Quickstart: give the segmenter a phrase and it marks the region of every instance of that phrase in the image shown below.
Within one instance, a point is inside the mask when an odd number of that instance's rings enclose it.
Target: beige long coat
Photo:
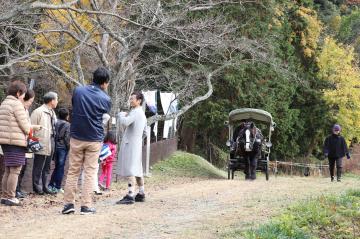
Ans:
[[[143,176],[142,155],[142,151],[143,139],[146,134],[146,130],[147,122],[145,114],[141,107],[138,107],[130,111],[130,112],[126,117],[124,112],[120,112],[118,117],[121,125],[126,127],[120,146],[120,150],[118,154],[118,158],[117,173],[121,176],[125,177],[132,176],[141,177]]]
[[[27,145],[27,138],[30,131],[31,125],[28,119],[28,114],[25,109],[23,104],[16,97],[9,95],[5,99],[0,106],[0,144],[6,144],[19,146],[26,147]]]
[[[50,156],[52,152],[51,137],[54,133],[56,118],[56,114],[55,114],[54,110],[50,109],[44,104],[33,111],[31,115],[31,123],[34,125],[41,125],[43,129],[37,130],[39,131],[34,132],[34,137],[39,138],[39,142],[43,147],[44,148],[40,151],[35,154]]]

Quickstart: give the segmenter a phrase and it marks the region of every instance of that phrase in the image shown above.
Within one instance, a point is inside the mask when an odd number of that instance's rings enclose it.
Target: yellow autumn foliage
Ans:
[[[281,19],[284,15],[284,6],[280,6],[280,5],[274,8],[274,16],[273,16],[271,24],[269,24],[269,29],[272,29],[274,27],[281,27],[282,23],[282,19]]]
[[[335,33],[338,32],[341,24],[341,16],[337,15],[335,16],[333,16],[330,20],[329,25],[329,29],[330,27],[331,31]]]
[[[342,125],[344,136],[349,140],[356,138],[360,139],[360,70],[357,66],[354,53],[353,48],[340,44],[330,37],[327,37],[324,42],[323,48],[318,57],[319,76],[333,85],[333,89],[329,89],[324,92],[325,99],[329,104],[338,123]]]
[[[304,55],[309,58],[315,56],[315,52],[317,47],[317,43],[320,35],[321,34],[322,26],[321,22],[317,19],[317,12],[309,8],[301,7],[297,10],[296,14],[300,17],[307,23],[307,27],[304,31],[300,33],[300,45],[302,46]]]
[[[96,27],[93,23],[92,18],[95,17],[85,13],[78,13],[73,11],[61,10],[46,10],[46,14],[51,17],[43,18],[39,28],[40,33],[35,36],[38,47],[42,53],[49,54],[63,52],[58,58],[62,70],[73,76],[75,75],[75,71],[72,66],[74,55],[71,51],[81,43],[70,34],[64,31],[57,32],[53,30],[65,29],[81,39],[86,31],[90,35],[87,43],[90,44],[100,42],[100,35]],[[90,9],[90,0],[82,0],[79,4],[72,6],[75,8]],[[51,0],[51,3],[58,4],[71,1],[72,0]]]

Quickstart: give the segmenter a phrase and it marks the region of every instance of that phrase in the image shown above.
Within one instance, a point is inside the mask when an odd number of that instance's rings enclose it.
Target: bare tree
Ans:
[[[224,69],[245,60],[267,61],[267,47],[254,40],[236,37],[238,25],[228,21],[224,6],[230,4],[237,5],[252,1],[185,1],[175,0],[171,1],[149,0],[128,1],[116,0],[65,1],[61,4],[56,4],[50,1],[30,1],[7,8],[6,12],[0,12],[0,44],[1,48],[0,63],[0,70],[3,75],[14,75],[14,66],[22,72],[45,70],[56,74],[64,81],[72,85],[83,85],[90,76],[89,72],[99,65],[103,65],[111,71],[111,81],[110,94],[112,99],[114,112],[128,107],[127,103],[129,95],[136,88],[146,89],[155,88],[176,93],[182,107],[180,111],[175,114],[153,118],[149,121],[176,117],[184,113],[197,103],[210,97],[212,93],[212,80]]]

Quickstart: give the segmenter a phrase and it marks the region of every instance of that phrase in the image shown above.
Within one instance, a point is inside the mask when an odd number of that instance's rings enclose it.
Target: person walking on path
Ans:
[[[143,140],[146,136],[146,132],[147,122],[145,114],[141,106],[144,100],[143,94],[138,92],[133,92],[130,98],[130,104],[132,109],[129,113],[123,112],[119,112],[119,121],[122,126],[126,127],[121,143],[120,150],[118,156],[118,166],[117,170],[119,175],[128,179],[128,192],[122,199],[117,202],[117,204],[132,204],[135,202],[144,202],[145,200],[144,184],[142,160],[142,150]],[[134,195],[135,179],[139,188],[139,192],[136,196]]]
[[[21,186],[23,177],[24,177],[27,166],[28,159],[29,160],[33,158],[33,154],[28,152],[25,155],[25,163],[22,167],[18,180],[18,182],[16,190],[16,197],[19,198],[24,198],[26,197],[26,193],[21,190]],[[25,95],[23,104],[25,108],[28,118],[29,122],[31,123],[29,112],[29,110],[33,102],[35,97],[35,93],[32,89],[28,89]]]
[[[327,157],[329,161],[329,167],[332,183],[334,180],[334,173],[335,165],[336,163],[337,173],[337,181],[339,182],[341,181],[342,169],[342,160],[345,156],[346,154],[347,159],[350,159],[350,155],[345,139],[340,135],[341,129],[340,125],[336,124],[335,124],[332,129],[332,134],[325,139],[324,146],[324,151],[325,157]]]
[[[115,159],[116,153],[116,143],[117,145],[116,135],[114,131],[109,131],[106,136],[104,140],[104,145],[108,146],[111,152],[111,155],[110,155],[102,161],[101,165],[102,169],[102,172],[100,176],[99,181],[101,188],[105,191],[109,191],[110,189],[111,182],[112,176],[112,165]],[[106,176],[106,183],[104,188],[103,183]]]
[[[69,112],[66,108],[61,108],[58,112],[58,120],[55,126],[56,135],[55,140],[55,154],[54,152],[55,167],[51,177],[50,183],[48,188],[55,192],[63,192],[61,188],[64,175],[64,169],[66,160],[70,146],[70,123],[68,122],[69,118]]]
[[[33,111],[31,115],[31,123],[37,125],[41,125],[43,128],[40,130],[35,132],[34,137],[38,138],[40,143],[43,148],[39,151],[35,153],[34,160],[32,175],[33,184],[33,188],[34,192],[40,195],[47,194],[54,194],[54,192],[48,189],[48,182],[50,174],[50,167],[54,152],[55,142],[55,133],[56,115],[54,110],[57,106],[58,102],[58,97],[57,93],[53,92],[48,92],[43,96],[43,100],[44,104]]]
[[[72,121],[70,131],[70,136],[69,167],[64,192],[64,207],[62,211],[63,214],[75,213],[75,195],[81,168],[83,168],[85,177],[81,192],[81,214],[91,214],[96,212],[96,208],[92,208],[92,195],[95,176],[100,151],[104,137],[104,130],[102,122],[102,118],[105,113],[109,113],[111,106],[110,98],[105,92],[109,85],[110,77],[108,70],[100,66],[93,74],[93,84],[85,86],[76,87],[73,93],[72,102]]]
[[[17,206],[21,204],[16,197],[16,190],[18,179],[22,166],[25,165],[25,156],[27,144],[27,138],[32,129],[40,130],[40,126],[31,126],[28,116],[23,104],[23,100],[27,91],[25,84],[17,80],[10,84],[7,91],[7,96],[0,106],[0,143],[4,156],[5,172],[2,179],[2,190],[3,196],[1,199],[1,204],[12,206]]]

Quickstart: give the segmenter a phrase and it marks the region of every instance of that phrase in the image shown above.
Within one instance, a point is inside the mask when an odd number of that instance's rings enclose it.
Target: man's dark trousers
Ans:
[[[328,158],[329,162],[329,167],[331,178],[334,178],[335,165],[336,165],[337,171],[337,179],[341,179],[342,169],[342,158]]]
[[[32,173],[33,187],[34,192],[39,193],[47,192],[48,191],[48,187],[47,187],[50,174],[50,170],[51,162],[53,158],[54,150],[54,140],[52,137],[52,147],[51,154],[50,156],[34,154],[34,159],[33,169]]]

